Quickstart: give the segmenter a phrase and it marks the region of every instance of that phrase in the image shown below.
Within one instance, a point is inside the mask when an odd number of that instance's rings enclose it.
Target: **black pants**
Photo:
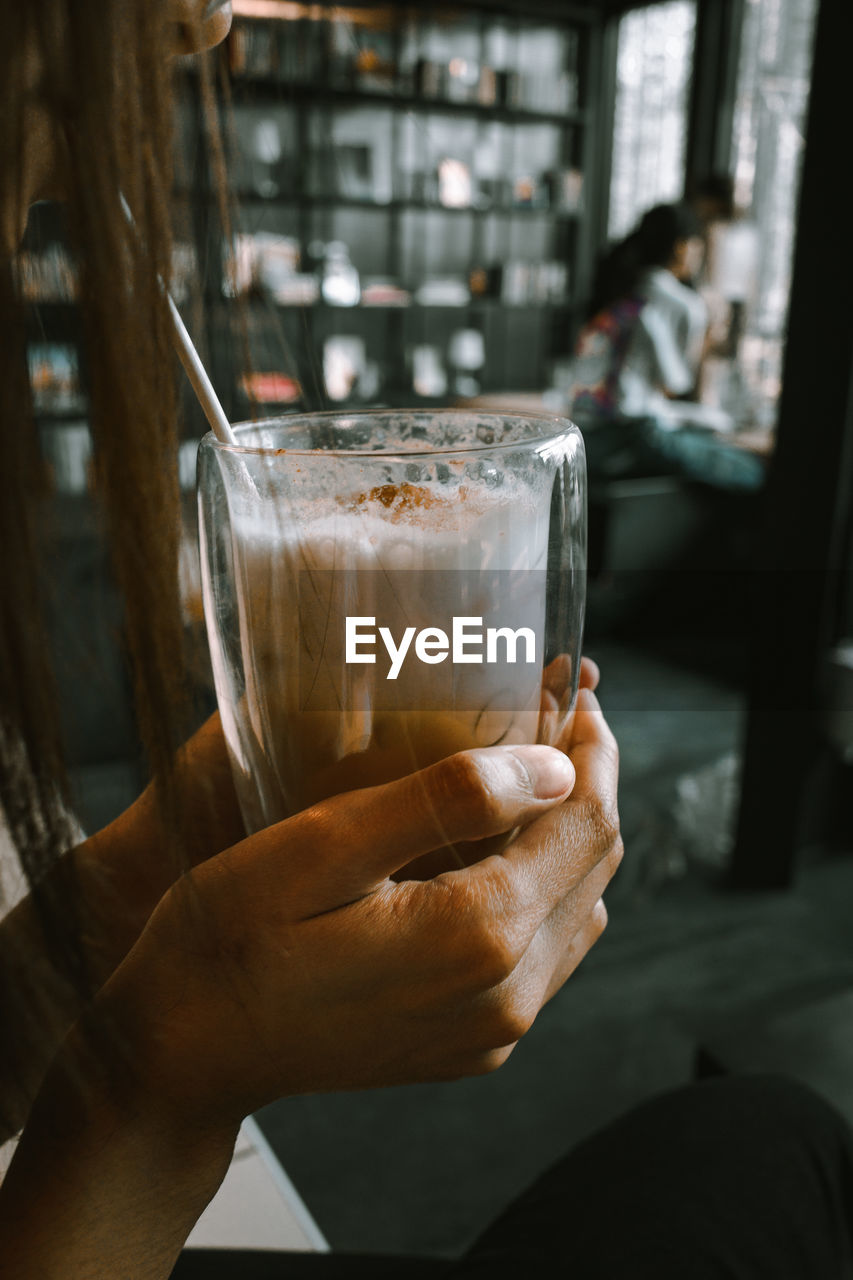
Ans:
[[[853,1137],[839,1115],[813,1093],[788,1080],[758,1076],[714,1079],[680,1089],[646,1103],[579,1145],[504,1211],[459,1261],[362,1256],[185,1251],[173,1273],[174,1280],[344,1280],[398,1276],[400,1280],[606,1280],[853,1280]]]

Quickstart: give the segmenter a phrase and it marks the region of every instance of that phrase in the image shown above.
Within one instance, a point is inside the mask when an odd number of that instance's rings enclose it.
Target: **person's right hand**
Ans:
[[[391,784],[338,796],[244,840],[198,866],[166,894],[137,943],[102,993],[144,1091],[202,1122],[232,1121],[281,1095],[446,1079],[485,1072],[499,1065],[599,937],[607,921],[601,897],[622,856],[616,807],[617,751],[593,693],[581,691],[567,757],[549,746],[498,748],[462,753]],[[482,839],[523,825],[523,831],[502,853],[426,881],[392,881],[393,873],[417,856],[446,842]]]

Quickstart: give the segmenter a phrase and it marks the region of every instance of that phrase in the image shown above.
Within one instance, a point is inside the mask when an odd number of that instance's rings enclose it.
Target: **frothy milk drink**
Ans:
[[[463,749],[499,744],[563,741],[577,689],[585,590],[586,507],[583,441],[576,427],[564,420],[469,411],[378,410],[296,415],[234,426],[234,444],[206,436],[199,449],[199,526],[204,610],[218,701],[241,806],[249,831],[277,821],[334,794],[391,781]],[[444,862],[449,851],[465,860],[469,850],[436,851]],[[484,856],[479,841],[470,856]]]
[[[247,827],[257,830],[330,795],[391,780],[473,745],[536,741],[542,679],[549,508],[516,482],[497,488],[429,482],[385,484],[361,491],[316,495],[303,502],[291,493],[286,504],[231,512],[231,555],[236,595],[243,682],[231,680],[215,647],[213,657],[219,705]]]

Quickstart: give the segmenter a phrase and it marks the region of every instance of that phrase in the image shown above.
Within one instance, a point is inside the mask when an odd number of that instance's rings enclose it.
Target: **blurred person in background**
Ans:
[[[728,411],[739,424],[750,423],[753,409],[741,366],[743,337],[756,291],[759,255],[758,228],[736,205],[734,180],[729,175],[717,174],[693,183],[689,193],[689,203],[701,221],[705,249],[701,271],[693,282],[708,307],[709,321],[705,352],[700,371],[699,386],[701,402]]]
[[[733,424],[729,414],[694,400],[707,343],[710,312],[694,283],[703,268],[703,223],[687,203],[661,204],[647,211],[631,234],[608,249],[598,262],[586,320],[576,344],[569,412],[584,432],[591,474],[608,477],[676,472],[734,487],[756,487],[763,477],[761,466],[754,460],[712,450],[693,435],[677,436],[678,429],[729,431]]]

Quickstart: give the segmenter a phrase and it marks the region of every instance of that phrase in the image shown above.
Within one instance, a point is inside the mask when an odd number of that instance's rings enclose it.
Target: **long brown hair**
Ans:
[[[170,765],[185,730],[182,628],[177,573],[180,524],[176,456],[178,432],[175,372],[168,315],[157,278],[168,278],[171,256],[170,197],[173,175],[171,70],[164,55],[163,16],[146,0],[31,0],[6,7],[0,57],[0,176],[6,207],[18,211],[24,198],[23,177],[27,160],[23,111],[34,93],[60,127],[60,156],[67,169],[67,221],[79,271],[81,323],[88,370],[97,493],[113,555],[115,579],[124,603],[124,627],[141,736],[166,809],[171,810]],[[4,431],[0,483],[0,533],[5,573],[0,599],[0,803],[57,965],[85,987],[73,913],[73,887],[44,878],[70,840],[56,698],[39,591],[39,540],[45,484],[26,369],[25,314],[12,260],[0,265],[0,418]],[[128,223],[121,204],[122,193],[133,211],[134,227]]]

